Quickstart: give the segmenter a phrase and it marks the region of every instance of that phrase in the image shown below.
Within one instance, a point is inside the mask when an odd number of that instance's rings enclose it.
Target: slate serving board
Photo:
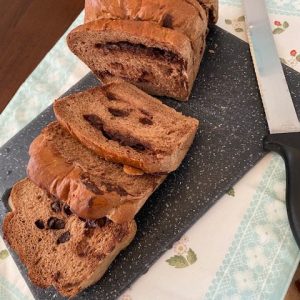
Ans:
[[[183,103],[168,99],[162,98],[164,102],[185,114],[193,116],[202,121],[194,142],[186,158],[180,168],[169,176],[163,184],[151,197],[136,217],[138,231],[134,242],[123,252],[118,257],[100,282],[80,294],[76,299],[114,299],[141,275],[195,222],[264,155],[261,142],[267,131],[266,123],[248,47],[246,43],[215,26],[209,34],[207,50],[189,102]],[[0,149],[0,195],[4,195],[0,204],[0,219],[2,220],[6,212],[7,190],[18,180],[24,177],[28,158],[27,150],[30,144],[44,126],[54,119],[52,108],[49,107],[26,127]],[[62,299],[53,289],[43,290],[32,285],[28,279],[24,268],[16,256],[14,256],[19,267],[36,299]],[[285,66],[285,71],[293,99],[300,94],[300,74]],[[92,74],[88,74],[67,93],[83,90],[99,83]],[[299,103],[295,103],[299,113]]]

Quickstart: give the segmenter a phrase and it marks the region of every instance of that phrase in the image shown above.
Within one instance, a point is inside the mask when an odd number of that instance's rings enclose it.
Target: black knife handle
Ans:
[[[296,132],[294,133],[272,134],[265,137],[263,144],[265,150],[273,151],[279,153],[283,158],[285,162],[286,170],[287,183],[286,190],[286,203],[289,222],[295,239],[300,249],[300,132]]]

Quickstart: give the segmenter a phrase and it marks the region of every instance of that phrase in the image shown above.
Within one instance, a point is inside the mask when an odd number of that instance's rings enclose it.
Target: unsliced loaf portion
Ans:
[[[11,193],[10,200],[13,211],[8,213],[4,219],[3,228],[4,237],[26,266],[28,270],[28,274],[33,283],[43,288],[54,286],[64,297],[72,297],[84,289],[93,284],[101,278],[118,253],[130,243],[136,234],[136,225],[134,221],[118,225],[104,218],[93,222],[89,221],[85,222],[69,212],[63,209],[62,203],[56,199],[49,198],[46,193],[28,179],[24,179],[14,186]]]
[[[145,0],[141,1],[131,0],[123,0],[121,7],[119,0],[85,0],[85,23],[101,18],[112,19],[123,19],[144,20],[148,20],[150,16],[153,21],[163,23],[164,17],[168,14],[172,16],[172,20],[175,19],[177,26],[172,28],[184,29],[185,27],[181,24],[191,24],[196,22],[193,18],[195,12],[201,12],[201,6],[208,10],[209,20],[212,23],[216,23],[218,18],[218,0]],[[186,18],[188,14],[191,18]],[[193,25],[196,26],[197,22]]]
[[[133,219],[135,215],[150,195],[156,189],[166,176],[157,176],[145,174],[140,176],[132,176],[125,173],[122,165],[106,161],[84,146],[76,139],[71,136],[58,122],[53,122],[47,126],[37,138],[32,143],[29,150],[30,158],[27,169],[28,176],[33,182],[70,206],[71,210],[82,218],[95,219],[105,216],[117,223],[121,223]]]
[[[130,82],[151,94],[168,96],[180,100],[187,100],[193,86],[205,48],[205,42],[208,21],[207,10],[200,5],[196,0],[165,0],[155,1],[151,0],[139,1],[128,0],[122,1],[122,6],[118,0],[92,0],[86,1],[85,16],[86,23],[73,30],[68,36],[67,40],[71,51],[90,67],[93,72],[105,83],[112,81],[117,77]]]
[[[198,120],[188,117],[165,105],[160,101],[146,94],[134,86],[124,82],[114,82],[105,86],[91,89],[56,100],[54,104],[54,112],[59,122],[85,145],[101,156],[108,160],[137,168],[149,173],[168,173],[177,169],[192,143],[199,124]]]
[[[193,50],[199,48],[201,34],[204,33],[207,25],[207,17],[206,6],[203,10],[203,5],[196,0],[145,0],[141,1],[131,0],[123,0],[121,5],[119,0],[85,0],[85,23],[87,23],[101,19],[138,21],[155,23],[161,27],[169,29],[184,34],[191,41]]]

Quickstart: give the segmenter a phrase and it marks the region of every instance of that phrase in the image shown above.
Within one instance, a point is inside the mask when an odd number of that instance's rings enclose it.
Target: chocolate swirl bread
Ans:
[[[180,100],[187,100],[193,86],[205,48],[205,40],[207,32],[208,18],[211,10],[207,6],[210,1],[182,0],[146,0],[142,1],[130,0],[119,1],[115,0],[86,0],[85,11],[85,24],[78,27],[69,33],[67,40],[71,51],[90,67],[93,72],[104,82],[108,82],[116,78],[120,78],[130,82],[151,94],[168,96]]]
[[[29,276],[33,283],[43,288],[54,286],[64,297],[72,297],[101,278],[111,263],[121,250],[125,248],[134,238],[136,231],[136,225],[134,220],[118,225],[104,218],[96,221],[83,221],[66,209],[60,201],[49,196],[28,179],[24,179],[14,186],[11,193],[10,200],[12,211],[7,214],[4,220],[3,227],[4,238],[18,255],[27,268]]]
[[[83,218],[90,219],[96,219],[106,216],[113,221],[117,223],[122,223],[131,220],[154,190],[159,186],[166,176],[162,175],[158,176],[144,174],[140,176],[134,176],[126,174],[123,170],[123,166],[118,164],[106,161],[84,146],[76,139],[71,136],[58,122],[53,122],[43,129],[42,133],[32,142],[29,150],[30,158],[27,169],[28,176],[34,183],[59,199],[69,206],[72,212]]]
[[[54,111],[57,119],[70,133],[78,138],[82,143],[107,160],[131,166],[142,170],[148,173],[168,173],[177,169],[185,156],[192,143],[199,124],[198,120],[185,116],[143,92],[134,86],[124,82],[114,82],[105,86],[91,89],[56,100],[54,104]]]

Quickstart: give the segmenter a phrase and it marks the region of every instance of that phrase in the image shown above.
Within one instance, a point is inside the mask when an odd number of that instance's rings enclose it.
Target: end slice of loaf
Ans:
[[[46,193],[28,179],[24,179],[13,187],[10,198],[10,202],[13,210],[6,215],[3,226],[4,237],[13,250],[17,253],[21,260],[27,267],[29,276],[33,283],[43,288],[54,286],[64,297],[72,297],[84,289],[93,284],[101,278],[118,253],[130,243],[136,234],[136,225],[134,221],[119,225],[105,219],[101,219],[94,222],[84,222],[63,208],[63,204],[59,201],[48,197]]]
[[[68,34],[67,41],[70,50],[77,56],[105,83],[109,82],[115,78],[119,78],[128,81],[151,94],[156,95],[168,96],[180,100],[187,101],[199,68],[200,60],[204,52],[206,27],[201,29],[203,33],[197,49],[193,50],[191,40],[184,34],[168,28],[162,27],[157,23],[149,21],[98,19],[79,26],[73,30]]]
[[[91,219],[95,219],[106,216],[118,224],[132,219],[152,193],[167,176],[162,176],[144,174],[140,176],[132,176],[125,173],[122,165],[106,161],[84,146],[76,139],[69,134],[58,122],[54,122],[44,128],[42,132],[32,143],[29,150],[30,158],[27,169],[28,176],[33,182],[70,206],[71,210],[82,218]]]
[[[124,82],[115,82],[104,86],[91,89],[56,100],[54,104],[55,114],[58,120],[70,133],[76,137],[85,145],[101,156],[108,160],[137,168],[149,173],[168,173],[177,169],[191,145],[198,127],[198,120],[188,117],[165,105],[160,101],[146,94],[134,86]]]

